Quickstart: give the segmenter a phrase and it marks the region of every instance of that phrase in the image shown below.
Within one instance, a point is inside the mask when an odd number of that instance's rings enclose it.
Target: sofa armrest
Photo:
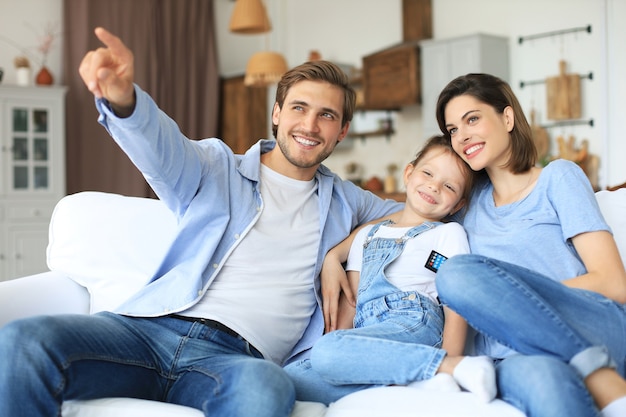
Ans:
[[[60,272],[46,272],[39,274],[12,280],[0,282],[0,326],[19,318],[45,314],[61,314],[70,313],[89,314],[89,294],[87,290]]]

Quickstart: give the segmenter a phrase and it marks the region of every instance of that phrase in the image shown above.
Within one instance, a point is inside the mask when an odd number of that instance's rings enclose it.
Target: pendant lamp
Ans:
[[[236,0],[230,21],[229,28],[231,32],[243,34],[255,34],[269,32],[271,29],[271,25],[264,5],[261,0]]]
[[[276,52],[266,51],[256,53],[249,58],[244,79],[244,85],[255,87],[263,87],[277,83],[288,69],[285,58],[280,54]]]

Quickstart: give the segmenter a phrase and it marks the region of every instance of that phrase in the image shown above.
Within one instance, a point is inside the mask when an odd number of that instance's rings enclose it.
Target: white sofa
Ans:
[[[56,206],[50,225],[50,239],[47,254],[49,272],[0,283],[0,326],[12,320],[33,315],[71,313],[87,314],[113,308],[144,284],[152,274],[173,238],[176,227],[174,217],[159,201],[98,192],[83,192],[63,198]],[[523,417],[523,413],[499,400],[484,405],[468,392],[446,392],[408,387],[383,387],[358,392],[343,398],[327,407],[319,403],[297,402],[291,417],[362,417],[391,415],[395,417]],[[63,409],[63,417],[202,417],[202,413],[194,409],[151,401],[121,398],[108,398],[99,400],[65,402]],[[626,259],[626,189],[612,192],[602,191],[597,194],[602,210],[615,232],[622,255]]]

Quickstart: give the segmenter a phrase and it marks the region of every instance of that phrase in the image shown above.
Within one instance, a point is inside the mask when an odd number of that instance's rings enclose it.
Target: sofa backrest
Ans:
[[[175,236],[176,230],[176,219],[163,203],[154,199],[122,196],[117,194],[98,192],[81,192],[63,198],[56,206],[51,219],[47,255],[48,266],[51,270],[64,273],[89,290],[91,297],[91,312],[114,309],[144,285],[154,274]]]
[[[596,197],[601,210],[605,219],[611,228],[619,250],[623,262],[626,267],[626,188],[613,191],[600,191],[596,193]]]
[[[123,196],[116,194],[97,192],[81,192],[63,198],[55,207],[50,225],[50,239],[47,253],[48,265],[51,270],[61,272],[89,290],[91,297],[91,312],[114,309],[148,282],[154,274],[175,236],[177,226],[175,217],[159,200]],[[599,191],[596,195],[600,208],[613,231],[622,258],[626,266],[626,188],[615,191]]]

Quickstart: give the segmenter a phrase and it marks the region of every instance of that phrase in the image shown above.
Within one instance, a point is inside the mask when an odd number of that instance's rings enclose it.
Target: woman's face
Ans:
[[[510,157],[510,133],[514,125],[513,109],[507,106],[502,114],[497,113],[493,107],[478,100],[474,97],[469,95],[459,95],[449,101],[445,108],[445,116],[446,128],[450,135],[453,148],[470,166],[475,171],[506,166]]]

